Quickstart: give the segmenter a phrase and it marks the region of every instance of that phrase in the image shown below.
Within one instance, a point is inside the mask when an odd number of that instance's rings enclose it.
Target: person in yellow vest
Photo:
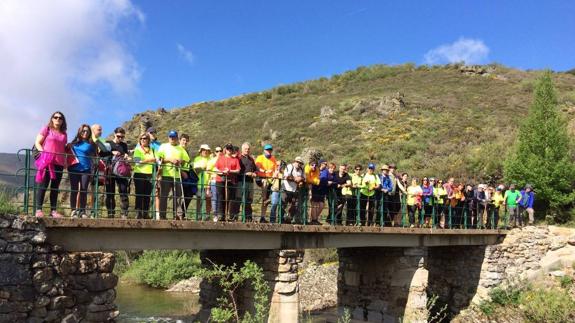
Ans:
[[[367,173],[363,175],[361,183],[360,194],[361,192],[360,207],[360,220],[362,225],[367,225],[369,226],[375,224],[373,221],[374,220],[375,200],[374,198],[377,188],[381,185],[379,177],[375,173],[375,164],[369,162],[367,170]],[[367,220],[366,217],[366,208],[367,210]]]
[[[172,192],[173,201],[174,219],[182,220],[185,213],[184,206],[182,199],[181,167],[190,161],[189,157],[184,148],[179,145],[178,134],[176,130],[171,130],[168,134],[169,142],[162,144],[158,150],[157,157],[160,162],[162,170],[162,179],[160,185],[159,213],[160,219],[166,219],[167,199],[171,190]]]
[[[362,165],[358,164],[354,166],[354,172],[351,176],[351,185],[350,192],[351,196],[348,202],[347,207],[346,224],[349,226],[355,225],[359,218],[359,214],[358,212],[360,205],[358,201],[360,198],[359,192],[362,184],[362,180],[363,176],[361,172],[362,170]]]
[[[202,220],[204,220],[211,215],[211,203],[210,180],[210,174],[207,172],[210,159],[211,148],[206,144],[202,144],[198,150],[199,155],[194,158],[193,163],[193,167],[195,171],[198,176],[198,197],[196,206],[197,210],[196,212],[201,215]],[[205,214],[203,209],[205,205]]]
[[[156,161],[155,153],[150,146],[150,136],[146,133],[142,133],[139,138],[139,144],[134,151],[133,157],[135,164],[133,177],[136,197],[135,198],[136,219],[149,219],[150,197],[152,190],[152,182],[153,168]]]
[[[256,183],[261,184],[262,194],[261,193],[262,198],[261,213],[260,222],[264,223],[267,222],[265,218],[267,208],[271,201],[271,187],[272,179],[273,175],[277,168],[277,162],[273,154],[273,147],[271,144],[267,144],[263,147],[264,153],[256,157],[255,163],[258,171],[256,172],[258,177],[259,177]]]

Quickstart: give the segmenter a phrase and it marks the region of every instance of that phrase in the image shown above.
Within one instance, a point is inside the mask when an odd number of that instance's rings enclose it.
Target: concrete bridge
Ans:
[[[114,319],[118,314],[114,302],[117,279],[112,272],[113,256],[100,251],[156,249],[199,249],[203,264],[242,264],[248,259],[260,265],[272,289],[269,322],[297,322],[301,316],[299,304],[299,265],[303,259],[305,248],[337,248],[339,257],[338,288],[338,306],[352,309],[354,320],[376,322],[426,322],[430,312],[427,305],[428,295],[439,295],[453,313],[469,305],[484,285],[494,284],[502,279],[484,271],[486,263],[493,263],[493,257],[500,254],[495,248],[508,232],[501,230],[475,230],[372,227],[318,226],[140,220],[47,218],[41,219],[0,215],[0,305],[13,312],[0,313],[0,318],[16,321],[23,318],[35,318],[37,322],[61,320],[72,317],[95,321]],[[217,287],[203,281],[200,294],[203,311],[198,319],[205,321],[218,296]],[[248,300],[252,290],[240,290],[245,296],[238,299]],[[241,307],[248,309],[253,305],[245,302]]]

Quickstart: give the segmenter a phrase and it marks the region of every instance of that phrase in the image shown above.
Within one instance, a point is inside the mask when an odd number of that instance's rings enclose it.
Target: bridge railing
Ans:
[[[86,172],[75,172],[65,169],[46,169],[43,175],[62,179],[58,188],[47,187],[45,195],[58,196],[54,206],[44,202],[40,192],[45,188],[38,181],[38,173],[33,152],[27,148],[17,153],[24,166],[14,174],[0,174],[19,177],[22,182],[15,201],[23,214],[34,215],[38,209],[48,215],[53,207],[62,216],[101,218],[178,219],[196,221],[237,221],[242,222],[261,221],[278,224],[317,224],[311,220],[316,214],[318,222],[334,225],[359,225],[477,229],[508,227],[510,215],[506,209],[500,210],[493,205],[450,200],[444,197],[433,196],[419,203],[407,203],[407,194],[388,195],[380,190],[364,191],[354,186],[345,194],[335,186],[328,187],[323,198],[309,185],[299,185],[295,191],[286,190],[283,177],[254,177],[243,175],[227,175],[206,170],[196,172],[190,164],[188,175],[181,179],[162,175],[162,166],[157,163],[144,163],[128,160],[133,170],[136,165],[149,165],[152,171],[146,174],[131,172],[130,176],[123,176],[114,173],[111,158],[92,158],[92,168]],[[78,182],[78,177],[88,176],[86,190],[70,187],[71,180]],[[185,167],[175,167],[176,174],[187,171]],[[497,219],[501,210],[501,221]],[[75,156],[67,155],[67,159]]]

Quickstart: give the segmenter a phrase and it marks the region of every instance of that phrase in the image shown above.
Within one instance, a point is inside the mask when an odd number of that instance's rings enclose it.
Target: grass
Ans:
[[[18,208],[13,199],[14,199],[15,194],[14,190],[11,189],[3,186],[0,186],[0,214],[15,214],[18,212]]]
[[[193,276],[200,266],[200,261],[198,252],[194,251],[145,251],[137,259],[133,261],[128,269],[123,273],[122,278],[153,287],[160,288],[167,288],[180,280],[187,279]]]
[[[543,287],[527,285],[521,285],[505,289],[497,287],[490,292],[491,300],[482,302],[479,306],[479,310],[489,318],[505,317],[506,312],[510,315],[521,315],[521,320],[528,322],[573,322],[575,319],[575,301],[569,293],[568,289],[572,283],[572,278],[560,281],[562,288],[550,287]]]

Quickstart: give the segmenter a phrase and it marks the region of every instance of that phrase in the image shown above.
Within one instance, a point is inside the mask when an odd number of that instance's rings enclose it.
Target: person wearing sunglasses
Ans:
[[[217,175],[214,169],[217,161],[222,154],[223,156],[223,150],[221,146],[217,146],[214,150],[214,153],[209,160],[206,167],[207,173],[210,177],[209,182],[209,188],[205,195],[211,196],[211,209],[214,214],[213,219],[215,223],[218,219],[218,211],[219,199],[217,187],[218,186],[216,181]]]
[[[116,206],[115,197],[116,185],[120,196],[122,214],[122,218],[127,218],[128,214],[129,201],[128,196],[129,178],[116,175],[113,171],[111,171],[106,184],[106,206],[109,218],[115,217],[115,210]],[[113,169],[114,162],[120,159],[128,159],[128,146],[124,141],[126,132],[123,128],[117,127],[114,131],[114,136],[113,140],[109,141],[111,152],[113,156],[112,167]]]
[[[86,210],[87,198],[87,192],[90,181],[92,166],[92,161],[97,153],[97,147],[92,139],[91,129],[89,125],[84,124],[79,128],[76,136],[69,146],[75,158],[76,163],[68,166],[68,171],[71,189],[70,196],[71,215],[74,219],[79,216],[83,218],[87,218]]]
[[[134,168],[134,184],[136,197],[135,198],[136,219],[149,219],[150,200],[150,196],[153,188],[152,184],[153,168],[156,160],[155,151],[151,148],[150,143],[151,139],[148,133],[144,133],[139,136],[139,143],[136,147],[133,154],[135,163]]]
[[[39,133],[36,137],[34,147],[39,151],[39,156],[35,163],[37,170],[35,181],[38,185],[35,198],[36,202],[36,208],[35,213],[36,217],[43,217],[44,215],[42,208],[47,188],[50,186],[50,204],[51,210],[50,215],[56,218],[63,217],[57,210],[57,203],[60,183],[66,162],[65,149],[67,141],[67,126],[65,117],[62,112],[58,111],[51,115],[50,119],[47,125],[41,129]]]

